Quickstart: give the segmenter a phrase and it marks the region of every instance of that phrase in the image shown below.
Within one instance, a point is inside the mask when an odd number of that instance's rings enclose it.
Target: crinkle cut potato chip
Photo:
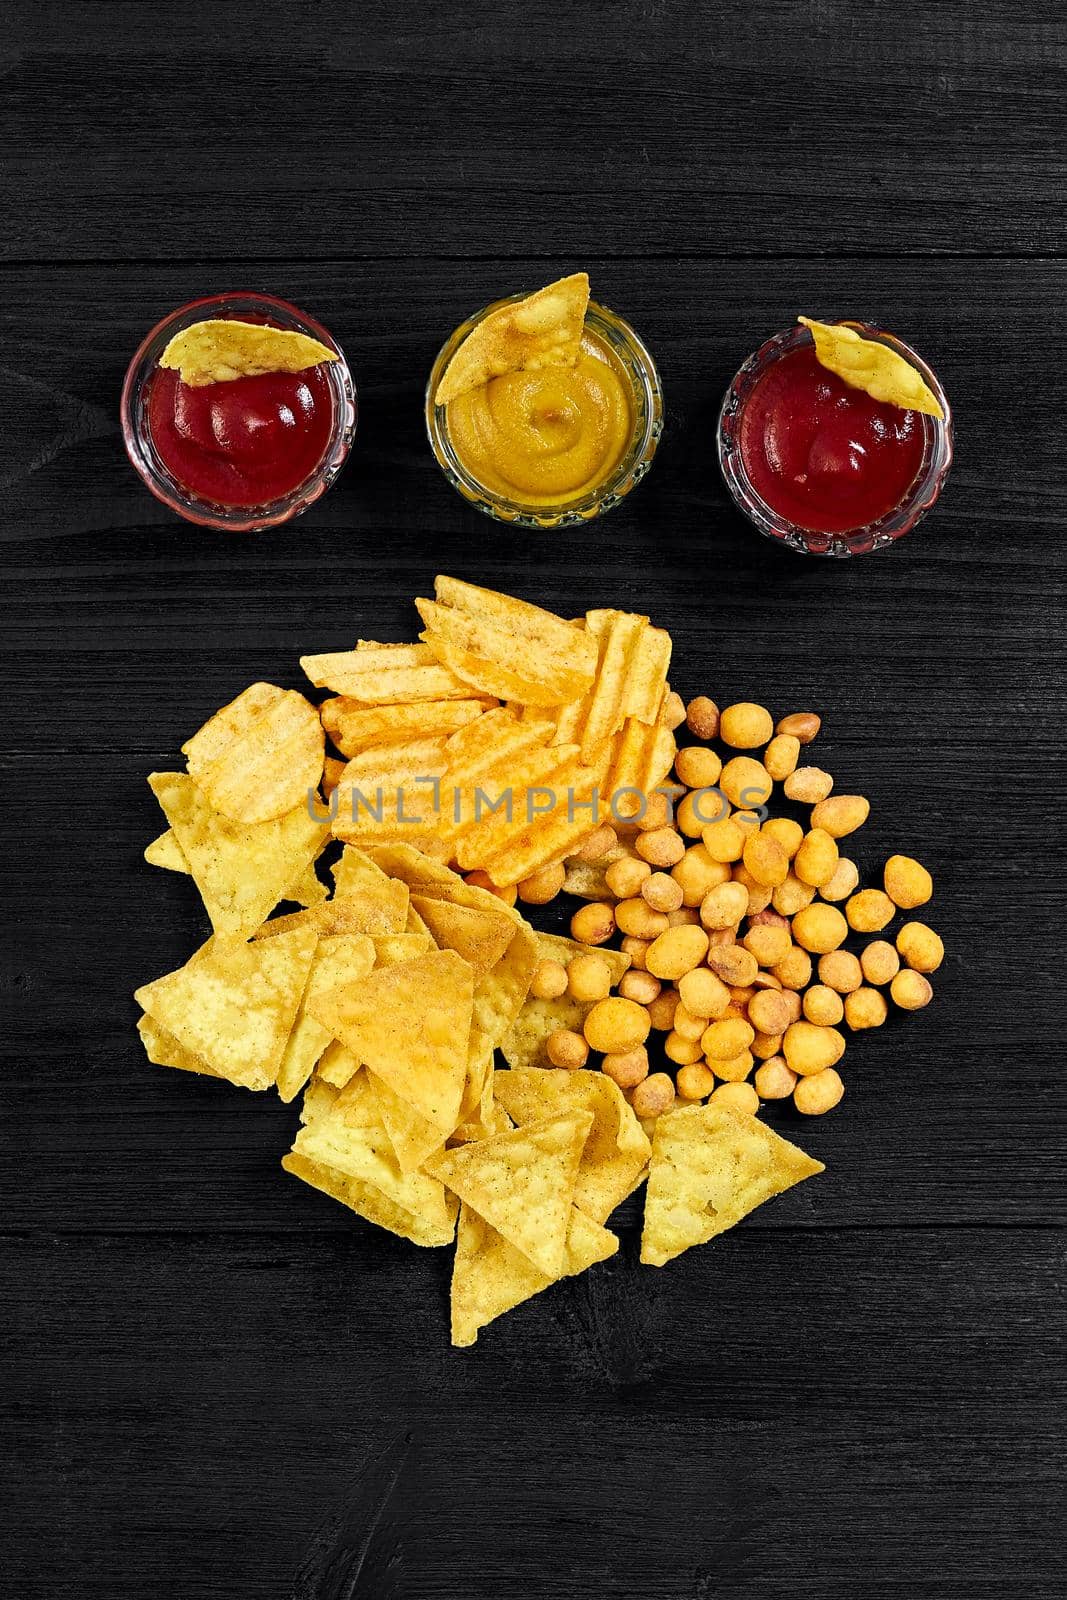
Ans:
[[[559,1281],[539,1271],[528,1258],[464,1203],[460,1209],[451,1291],[452,1345],[463,1348],[474,1344],[481,1329],[501,1315]],[[618,1250],[619,1238],[572,1207],[567,1228],[565,1255],[560,1277],[578,1275],[596,1263],[612,1257]]]
[[[540,369],[546,366],[574,366],[578,360],[590,292],[589,277],[583,271],[556,281],[520,301],[508,303],[481,319],[450,360],[434,394],[435,405],[443,406],[465,393],[509,372]]]
[[[916,368],[895,350],[879,341],[862,337],[853,327],[843,323],[829,325],[801,316],[797,320],[812,333],[818,362],[852,387],[862,390],[876,400],[943,419],[944,413],[941,405]]]
[[[303,804],[279,819],[257,824],[240,824],[214,810],[191,777],[181,773],[152,773],[147,780],[174,833],[216,933],[237,935],[252,933],[308,869],[328,837],[328,824],[311,818]]]
[[[581,1154],[594,1118],[585,1110],[544,1117],[522,1128],[444,1152],[428,1161],[427,1168],[550,1278],[558,1278],[563,1271],[567,1231]]]
[[[470,700],[472,691],[469,684],[449,671],[426,644],[384,645],[361,642],[355,650],[309,655],[300,658],[301,667],[312,683],[352,702],[371,707],[395,704],[449,700]]]
[[[435,580],[435,601],[419,598],[414,602],[426,627],[422,637],[447,667],[478,691],[531,706],[557,706],[583,695],[593,683],[598,655],[596,642],[587,631],[541,608],[503,594],[440,575]]]
[[[495,1099],[520,1128],[556,1110],[589,1110],[593,1121],[582,1155],[574,1191],[574,1204],[595,1222],[604,1224],[611,1214],[637,1187],[644,1176],[652,1149],[633,1111],[612,1079],[599,1071],[529,1070],[498,1072],[494,1078]]]
[[[260,1091],[274,1085],[305,989],[318,937],[313,929],[302,929],[280,937],[251,944],[215,935],[184,966],[135,991],[137,1003],[187,1050],[202,1059],[216,1074],[244,1087]]]
[[[213,715],[195,735],[182,746],[190,774],[214,808],[234,820],[250,824],[280,818],[316,793],[322,774],[325,748],[323,731],[318,712],[303,695],[258,682]]]
[[[160,367],[180,370],[181,381],[191,387],[201,387],[242,377],[275,372],[297,372],[322,363],[338,360],[337,353],[316,339],[302,333],[262,324],[253,324],[234,319],[205,319],[181,330],[172,337],[159,358]]]
[[[824,1171],[824,1166],[750,1115],[735,1114],[708,1104],[674,1108],[656,1121],[639,1259],[646,1265],[662,1266],[694,1245],[703,1244],[734,1225],[760,1205],[808,1177]]]
[[[594,761],[606,742],[619,732],[629,717],[648,725],[656,723],[665,698],[672,643],[668,632],[651,626],[647,617],[611,610],[596,610],[586,613],[585,629],[597,643],[598,657],[595,681],[585,696],[560,709],[553,743],[579,742],[584,762]]]
[[[367,706],[343,696],[337,696],[322,702],[319,711],[324,729],[338,749],[349,758],[381,745],[439,736],[448,737],[485,712],[490,702],[481,698],[432,700],[374,706]]]
[[[473,1001],[473,979],[470,967],[452,951],[435,951],[411,961],[375,969],[357,988],[337,989],[326,994],[309,997],[308,1010],[337,1039],[446,1136],[458,1125],[468,1058],[468,1044]]]

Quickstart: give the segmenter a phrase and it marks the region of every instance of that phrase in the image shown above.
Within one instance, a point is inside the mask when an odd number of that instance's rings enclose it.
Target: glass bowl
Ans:
[[[630,382],[634,420],[630,445],[616,467],[601,483],[572,500],[540,509],[496,495],[468,472],[453,448],[448,432],[447,407],[435,406],[433,396],[450,359],[475,326],[490,313],[526,297],[522,292],[489,304],[459,325],[442,347],[433,364],[425,394],[425,422],[431,448],[441,470],[456,491],[479,510],[501,522],[533,529],[548,529],[585,523],[615,507],[649,471],[663,430],[663,395],[659,375],[650,353],[628,322],[609,309],[590,300],[585,324],[610,347]]]
[[[898,352],[919,371],[943,408],[944,419],[923,415],[924,451],[918,474],[903,501],[876,521],[841,534],[807,530],[776,513],[758,494],[745,471],[740,444],[740,421],[744,406],[756,383],[767,368],[790,351],[811,342],[811,333],[799,324],[772,337],[744,362],[727,390],[719,417],[717,441],[721,472],[735,504],[760,533],[805,554],[845,558],[886,547],[910,532],[937,501],[953,461],[953,423],[949,404],[937,376],[918,354],[899,338],[862,320],[847,321],[863,338],[878,340]]]
[[[250,292],[234,292],[197,299],[173,311],[148,333],[130,363],[123,386],[121,402],[121,424],[128,457],[152,494],[184,519],[203,526],[239,532],[258,531],[280,525],[301,514],[330,487],[347,457],[357,426],[357,399],[355,385],[341,347],[323,326],[290,303],[274,296]],[[255,321],[311,335],[336,353],[338,360],[324,365],[334,405],[334,424],[329,446],[313,472],[284,496],[261,506],[227,506],[202,499],[178,482],[163,463],[154,446],[148,424],[147,385],[157,369],[159,355],[174,334],[189,324],[211,318]]]

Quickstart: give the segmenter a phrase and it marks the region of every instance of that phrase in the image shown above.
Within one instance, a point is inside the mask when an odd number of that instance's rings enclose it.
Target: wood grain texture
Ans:
[[[1064,533],[1063,15],[1057,4],[690,0],[449,8],[322,4],[59,5],[0,9],[0,377],[3,1011],[0,1039],[0,1589],[15,1600],[616,1600],[1004,1600],[1058,1596],[1063,1422],[1063,866],[1056,844],[1067,695],[1062,659]],[[623,1208],[621,1256],[517,1309],[465,1353],[447,1347],[448,1252],[420,1252],[355,1220],[279,1170],[297,1115],[274,1100],[146,1065],[134,1032],[133,987],[182,961],[208,930],[189,883],[140,862],[162,821],[144,780],[212,710],[257,677],[298,686],[300,653],[411,634],[437,569],[511,590],[567,613],[600,603],[645,610],[674,634],[676,688],[824,713],[817,759],[873,801],[871,823],[849,844],[866,878],[896,849],[914,849],[936,874],[931,920],[949,946],[932,1007],[849,1046],[846,1101],[826,1120],[770,1119],[828,1163],[827,1172],[661,1272],[636,1266],[637,1201]],[[424,439],[421,390],[435,352],[458,318],[492,297],[580,266],[652,346],[667,391],[667,432],[650,478],[611,518],[579,532],[515,537],[467,509],[437,472]],[[958,462],[935,515],[891,553],[842,565],[800,560],[755,537],[731,510],[713,456],[718,400],[742,357],[798,313],[883,318],[933,361],[955,406]],[[116,419],[127,358],[150,324],[183,299],[235,285],[283,293],[326,321],[352,360],[362,403],[357,447],[339,483],[300,523],[259,538],[228,538],[180,524],[150,498],[124,459]]]

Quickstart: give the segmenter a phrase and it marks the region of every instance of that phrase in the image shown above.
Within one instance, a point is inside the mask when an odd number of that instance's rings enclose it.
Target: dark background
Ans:
[[[0,1587],[10,1600],[382,1600],[643,1597],[653,1600],[990,1600],[1057,1593],[1054,1518],[1062,1444],[1061,1250],[1063,881],[1059,835],[1064,702],[1060,631],[1064,532],[1064,9],[1058,4],[813,0],[468,5],[40,3],[0,4],[0,535],[4,549],[4,1030],[0,1274],[4,1329]],[[414,634],[411,600],[442,569],[572,612],[600,604],[642,609],[674,633],[676,689],[824,713],[818,759],[874,807],[856,853],[869,871],[900,847],[929,863],[938,887],[929,915],[950,949],[930,1009],[854,1041],[842,1107],[797,1133],[828,1173],[661,1272],[635,1268],[632,1226],[621,1258],[520,1308],[459,1353],[447,1341],[448,1252],[418,1252],[280,1174],[296,1108],[145,1064],[130,991],[184,960],[206,929],[190,883],[140,862],[162,821],[144,781],[217,706],[258,677],[300,686],[299,653]],[[421,390],[435,351],[461,316],[490,299],[579,268],[651,345],[665,382],[668,426],[651,478],[617,512],[581,532],[512,535],[466,508],[437,471],[422,433]],[[881,319],[933,362],[956,408],[957,464],[937,512],[896,550],[843,564],[800,559],[755,537],[728,505],[712,449],[718,399],[744,355],[799,313]],[[184,526],[152,500],[124,458],[116,417],[124,365],[148,326],[188,297],[236,287],[280,292],[325,321],[349,353],[363,406],[357,445],[341,481],[302,521],[256,538]]]

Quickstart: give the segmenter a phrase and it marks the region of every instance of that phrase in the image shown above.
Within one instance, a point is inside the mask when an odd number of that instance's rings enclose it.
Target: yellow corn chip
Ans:
[[[371,1086],[376,1099],[377,1109],[387,1133],[400,1169],[405,1174],[416,1171],[422,1167],[424,1162],[444,1146],[441,1131],[417,1111],[382,1079],[368,1070]],[[339,1098],[339,1104],[350,1091],[346,1087]]]
[[[474,969],[476,981],[496,965],[513,939],[517,928],[514,920],[501,911],[478,908],[424,896],[415,895],[411,903],[424,922],[438,948],[455,950]]]
[[[485,713],[488,702],[483,699],[456,699],[370,706],[339,696],[322,702],[319,709],[323,727],[336,746],[350,758],[368,749],[385,744],[409,742],[414,739],[441,736],[447,737]]]
[[[335,789],[344,771],[345,761],[327,754],[324,764],[322,784],[322,792],[327,801]]]
[[[297,691],[284,691],[267,683],[256,683],[215,714],[182,748],[190,773],[214,809],[239,822],[254,823],[281,817],[315,794],[322,774],[324,759],[323,731],[316,709]]]
[[[307,1012],[308,996],[360,981],[373,968],[376,950],[370,938],[361,933],[320,938],[315,949],[302,1001],[278,1071],[277,1086],[280,1098],[287,1103],[293,1100],[309,1079],[316,1063],[331,1042],[331,1034]]]
[[[823,1171],[825,1167],[752,1116],[739,1116],[708,1104],[678,1108],[660,1117],[656,1123],[645,1208],[640,1260],[659,1267],[694,1245],[705,1243],[735,1224],[761,1204],[808,1177]]]
[[[300,880],[328,837],[328,824],[312,819],[302,804],[282,818],[255,824],[236,823],[213,809],[191,777],[181,773],[154,773],[148,780],[186,859],[216,933],[247,934],[259,926],[295,882]]]
[[[465,1203],[460,1209],[451,1291],[452,1345],[465,1348],[475,1343],[479,1330],[501,1315],[550,1286],[556,1279],[546,1275]],[[572,1207],[567,1229],[565,1255],[561,1276],[574,1276],[618,1252],[618,1237],[598,1225],[577,1209]]]
[[[149,864],[189,876],[189,863],[172,829],[168,829],[149,844],[144,851],[144,858]],[[302,869],[295,883],[289,886],[282,898],[305,907],[311,906],[326,900],[328,891],[318,878],[312,864]]]
[[[366,1165],[374,1177],[360,1178],[296,1148],[284,1157],[281,1164],[286,1171],[343,1204],[364,1219],[422,1247],[438,1247],[450,1243],[455,1233],[455,1207],[440,1184],[430,1191],[419,1185],[407,1189],[405,1176],[397,1169],[383,1128],[378,1135],[368,1135],[362,1143],[368,1147],[376,1138],[377,1148],[367,1150]],[[356,1139],[311,1135],[310,1148],[333,1158],[339,1150],[347,1151],[351,1164],[358,1165],[362,1159]],[[421,1179],[423,1174],[409,1174],[407,1179]],[[404,1200],[393,1198],[397,1188]],[[402,1181],[397,1186],[392,1168]],[[381,1151],[388,1150],[389,1162],[382,1156]]]
[[[157,1023],[151,1016],[145,1014],[138,1020],[137,1028],[150,1062],[213,1077],[219,1076],[201,1058],[185,1048],[181,1043]]]
[[[472,969],[452,951],[436,951],[407,962],[375,969],[356,989],[339,989],[308,1000],[311,1014],[446,1136],[457,1126],[466,1073],[473,994]]]
[[[496,1100],[520,1128],[552,1111],[588,1110],[594,1117],[582,1155],[574,1193],[574,1204],[597,1223],[605,1223],[613,1211],[643,1180],[652,1147],[617,1085],[600,1071],[533,1070],[498,1072],[493,1079]]]
[[[314,1088],[317,1094],[325,1084],[333,1090],[342,1089],[361,1068],[360,1060],[338,1041],[332,1039],[318,1059],[314,1076],[305,1093],[305,1112],[309,1111],[308,1098]]]
[[[452,357],[435,391],[434,405],[444,406],[459,396],[507,372],[538,369],[548,366],[574,366],[578,360],[590,290],[588,274],[581,272],[556,281],[522,300],[511,302],[488,314],[477,324]]]
[[[406,884],[389,876],[365,853],[352,845],[346,845],[339,860],[332,868],[335,884],[335,904],[351,901],[359,906],[364,925],[363,931],[374,934],[391,934],[403,931],[407,923],[409,896]]]
[[[252,324],[233,319],[208,319],[183,328],[171,338],[158,360],[161,367],[180,370],[182,382],[191,387],[199,387],[243,377],[275,372],[297,372],[318,364],[338,360],[337,354],[319,341],[303,333],[260,324]]]
[[[566,994],[556,999],[546,1000],[527,998],[499,1045],[510,1068],[550,1068],[546,1047],[548,1036],[561,1027],[580,1032],[592,1002],[581,1002]],[[566,966],[576,954],[595,953],[607,962],[611,971],[613,989],[630,965],[630,957],[626,953],[608,948],[595,948],[564,937],[537,933],[534,939],[536,960],[555,960]]]
[[[877,340],[864,338],[852,327],[844,323],[829,325],[801,316],[797,320],[811,331],[818,362],[852,387],[862,390],[878,401],[921,412],[941,419],[945,416],[941,405],[916,368],[895,350]]]
[[[581,1153],[593,1119],[588,1111],[577,1111],[542,1118],[519,1129],[447,1151],[429,1160],[426,1170],[441,1180],[551,1279],[563,1272],[567,1231]]]
[[[134,998],[154,1020],[219,1075],[238,1085],[261,1091],[274,1084],[304,991],[317,939],[313,930],[304,929],[270,940],[251,944],[215,935],[185,966],[137,990]]]
[[[435,949],[434,942],[428,931],[419,932],[411,930],[393,934],[375,934],[371,936],[376,952],[375,966],[383,966],[410,961]]]
[[[313,684],[364,705],[375,706],[422,701],[466,700],[471,697],[470,685],[452,674],[424,643],[409,645],[362,644],[355,650],[304,656],[300,658],[300,665]]]

